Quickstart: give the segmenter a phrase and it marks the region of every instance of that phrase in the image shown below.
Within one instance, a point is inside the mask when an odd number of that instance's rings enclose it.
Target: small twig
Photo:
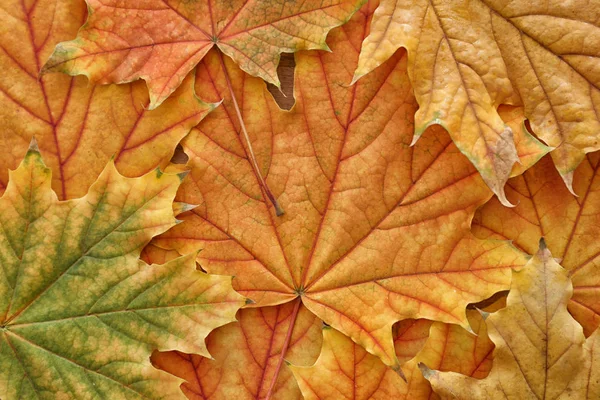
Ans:
[[[241,128],[243,134],[248,148],[249,158],[252,166],[259,181],[267,196],[275,208],[276,215],[280,216],[284,214],[284,210],[282,209],[270,190],[259,169],[250,139],[245,126],[235,95],[228,72],[226,68],[222,53],[219,50],[219,58],[226,80],[237,116],[239,120]]]

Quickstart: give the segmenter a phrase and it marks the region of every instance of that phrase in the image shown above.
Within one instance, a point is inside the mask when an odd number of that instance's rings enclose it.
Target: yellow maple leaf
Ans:
[[[475,164],[487,183],[505,204],[503,186],[517,157],[511,132],[503,123],[496,110],[500,104],[522,105],[534,131],[545,143],[555,149],[552,154],[555,164],[567,186],[572,190],[572,174],[587,152],[600,149],[598,134],[600,130],[600,35],[598,27],[600,4],[599,0],[566,2],[479,0],[412,0],[403,2],[383,0],[373,19],[370,35],[364,41],[354,80],[369,72],[391,56],[398,47],[405,47],[409,54],[409,71],[420,108],[416,114],[415,139],[431,124],[443,124],[459,148]]]
[[[554,168],[551,158],[547,156],[522,175],[509,180],[506,189],[508,198],[518,205],[511,209],[501,206],[494,198],[475,213],[472,229],[476,236],[483,238],[509,239],[517,247],[527,254],[532,254],[536,251],[539,238],[543,236],[562,266],[568,270],[574,287],[574,293],[568,304],[568,309],[584,329],[584,333],[589,336],[600,324],[600,244],[599,240],[600,214],[597,207],[600,202],[600,193],[598,189],[600,174],[600,152],[589,153],[574,173],[573,187],[582,196],[574,197],[561,183],[561,178]]]
[[[510,292],[507,299],[507,307],[487,317],[486,322],[490,337],[496,346],[493,365],[489,376],[480,380],[456,373],[432,371],[425,364],[420,365],[424,375],[431,383],[435,391],[446,398],[469,399],[554,399],[591,400],[600,398],[600,366],[598,362],[600,345],[600,330],[595,331],[586,341],[582,328],[567,311],[566,305],[572,294],[572,286],[568,272],[556,262],[542,239],[538,252],[521,271],[514,271]]]

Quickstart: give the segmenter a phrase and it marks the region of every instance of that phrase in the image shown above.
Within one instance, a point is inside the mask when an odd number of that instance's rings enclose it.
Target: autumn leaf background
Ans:
[[[597,354],[600,318],[598,137],[600,133],[600,3],[419,1],[221,1],[8,0],[0,6],[0,122],[0,399],[46,399],[64,398],[317,399],[544,398],[595,399],[600,397],[600,358]]]

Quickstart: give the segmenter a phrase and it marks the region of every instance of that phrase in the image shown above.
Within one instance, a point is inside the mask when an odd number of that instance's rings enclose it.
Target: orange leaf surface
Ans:
[[[365,0],[291,1],[244,0],[226,1],[188,1],[166,0],[158,1],[138,0],[125,2],[118,0],[86,0],[92,13],[75,40],[59,44],[44,69],[64,72],[73,75],[84,74],[97,83],[122,83],[144,78],[150,91],[150,109],[155,108],[174,92],[185,77],[215,45],[238,64],[245,71],[279,86],[276,70],[280,53],[308,49],[327,49],[325,38],[329,30],[344,23]]]
[[[572,173],[588,152],[600,149],[600,28],[600,0],[577,0],[568,2],[487,0],[475,1],[453,0],[411,0],[407,1],[383,0],[374,17],[371,33],[364,42],[354,79],[358,79],[385,61],[401,46],[409,52],[409,70],[420,107],[416,115],[416,138],[431,124],[441,124],[448,129],[457,146],[471,159],[495,193],[506,203],[502,190],[516,156],[511,133],[503,124],[496,108],[501,104],[522,105],[534,131],[544,142],[555,149],[552,154],[556,167],[570,189],[572,181]]]
[[[510,180],[507,185],[507,196],[513,202],[519,204],[513,210],[502,207],[496,200],[492,200],[477,212],[473,222],[473,233],[482,238],[510,239],[517,247],[530,254],[535,252],[539,238],[543,236],[555,257],[561,260],[561,265],[570,272],[574,290],[573,296],[569,302],[568,309],[583,327],[586,335],[590,335],[600,324],[600,243],[598,239],[600,233],[600,153],[593,153],[588,155],[584,161],[574,173],[573,186],[580,197],[574,197],[561,183],[561,178],[555,170],[550,158],[546,157],[523,175]]]
[[[325,329],[323,351],[313,367],[292,367],[292,371],[297,379],[303,394],[306,400],[319,399],[346,399],[350,400],[369,399],[398,399],[415,400],[438,399],[416,366],[420,362],[430,363],[440,369],[460,372],[480,379],[486,376],[491,365],[491,354],[494,344],[487,338],[485,324],[476,311],[469,311],[469,318],[477,335],[472,334],[458,326],[423,320],[413,321],[413,326],[417,325],[421,328],[431,326],[429,338],[420,352],[411,360],[403,366],[408,382],[403,381],[396,373],[335,329]],[[395,338],[397,351],[402,351],[402,345],[407,339],[399,335]]]
[[[493,366],[488,377],[480,380],[453,372],[432,371],[424,365],[420,365],[424,375],[431,383],[436,392],[447,398],[469,399],[598,399],[600,395],[600,370],[598,366],[600,331],[596,331],[586,342],[582,328],[568,312],[566,306],[572,291],[569,273],[555,261],[542,239],[539,250],[522,271],[514,272],[511,288],[507,301],[507,307],[487,317],[486,321],[492,341],[496,344]]]
[[[415,320],[411,319],[406,319],[394,324],[393,329],[394,345],[397,358],[400,364],[407,362],[416,356],[417,354],[423,347],[427,341],[430,329],[433,322],[428,320],[422,319]]]
[[[154,353],[152,360],[155,366],[186,380],[181,388],[189,399],[241,399],[263,399],[268,392],[275,373],[279,372],[279,376],[272,392],[272,399],[302,399],[301,393],[288,367],[283,367],[281,373],[277,368],[295,306],[292,302],[280,306],[240,310],[237,315],[238,322],[232,323],[212,332],[207,339],[207,347],[214,360],[197,355],[192,355],[178,352]],[[297,315],[289,347],[287,348],[286,359],[296,365],[311,365],[316,359],[322,345],[321,321],[302,305]]]
[[[392,338],[392,324],[406,318],[426,318],[466,325],[465,307],[508,287],[511,267],[525,265],[524,256],[506,242],[478,240],[470,232],[470,221],[475,210],[492,196],[480,177],[440,128],[411,148],[415,102],[406,74],[406,59],[401,51],[380,69],[351,87],[345,86],[367,28],[374,4],[354,16],[352,21],[330,35],[333,53],[315,52],[297,55],[296,105],[290,112],[279,111],[262,82],[244,74],[231,63],[227,63],[261,171],[287,213],[278,219],[260,189],[237,131],[237,122],[228,101],[208,117],[182,142],[192,171],[179,191],[178,200],[200,206],[179,218],[185,221],[156,240],[156,245],[186,253],[202,248],[197,261],[210,273],[235,275],[234,288],[261,306],[276,305],[301,297],[304,305],[317,316],[398,369]],[[205,87],[214,85],[213,102],[227,91],[217,56],[208,54],[195,79]]]
[[[6,0],[0,7],[0,68],[3,72],[0,76],[0,141],[4,145],[0,162],[0,193],[4,191],[8,177],[7,170],[16,168],[32,137],[36,137],[46,163],[53,171],[52,187],[61,199],[82,197],[113,155],[118,170],[128,177],[138,176],[168,163],[178,142],[215,106],[198,100],[192,90],[194,82],[192,75],[185,79],[181,89],[158,110],[148,111],[145,106],[149,103],[147,92],[142,82],[130,85],[99,87],[91,86],[84,77],[71,78],[60,74],[50,74],[38,78],[39,70],[59,41],[73,37],[86,15],[85,3],[81,0],[41,0],[32,3],[15,0]]]

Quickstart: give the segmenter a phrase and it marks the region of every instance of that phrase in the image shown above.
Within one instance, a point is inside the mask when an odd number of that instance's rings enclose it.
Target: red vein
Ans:
[[[282,348],[281,353],[274,375],[268,392],[266,396],[265,400],[270,400],[278,377],[284,360],[285,355],[289,346],[290,341],[293,331],[299,310],[302,302],[300,297],[298,297],[291,316],[290,323]]]

